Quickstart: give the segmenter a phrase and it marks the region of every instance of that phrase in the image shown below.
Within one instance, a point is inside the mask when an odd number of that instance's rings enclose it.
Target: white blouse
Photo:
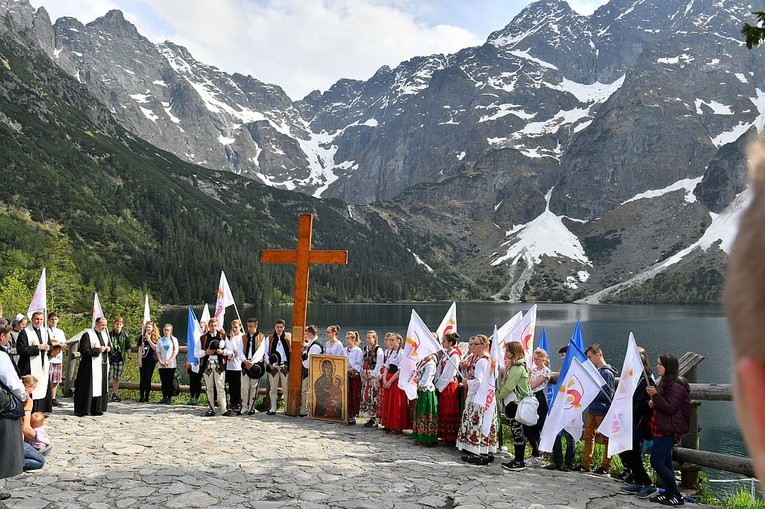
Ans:
[[[358,346],[354,346],[350,348],[345,348],[343,354],[348,358],[348,362],[349,368],[355,369],[357,373],[361,372],[363,368],[363,352]]]
[[[339,340],[334,343],[328,341],[325,345],[325,355],[344,356],[345,348]]]
[[[436,387],[440,393],[442,391],[455,379],[457,372],[457,367],[461,361],[461,357],[456,349],[452,349],[448,354],[448,359],[446,355],[442,360],[439,367],[440,367],[436,382]],[[450,358],[453,362],[448,361]]]
[[[243,333],[240,334],[231,336],[232,337],[226,339],[227,347],[232,350],[232,355],[226,365],[226,370],[241,371],[242,360],[244,359],[243,344]]]

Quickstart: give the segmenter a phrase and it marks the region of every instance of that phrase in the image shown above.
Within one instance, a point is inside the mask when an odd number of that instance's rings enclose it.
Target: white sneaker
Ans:
[[[545,464],[544,460],[540,457],[530,457],[532,458],[528,458],[525,462],[526,466],[531,467],[535,467],[542,466]]]

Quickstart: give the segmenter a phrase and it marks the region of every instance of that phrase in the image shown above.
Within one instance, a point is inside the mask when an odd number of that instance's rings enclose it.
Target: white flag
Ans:
[[[92,319],[92,328],[94,328],[96,323],[96,319],[105,316],[101,307],[101,305],[96,291],[94,294],[93,310]]]
[[[611,457],[620,452],[632,449],[633,431],[633,395],[640,381],[643,371],[643,365],[633,334],[630,333],[627,350],[622,368],[620,381],[609,409],[598,430],[602,434],[609,437],[607,456]]]
[[[531,366],[533,351],[533,342],[535,330],[537,309],[536,303],[531,308],[516,325],[510,333],[509,342],[516,341],[522,344],[525,354],[525,358],[527,366]]]
[[[547,452],[551,452],[556,437],[563,428],[570,433],[575,441],[578,441],[582,434],[583,423],[582,418],[583,412],[598,395],[601,387],[605,382],[589,360],[585,362],[595,369],[594,373],[576,358],[573,358],[565,378],[559,385],[559,396],[555,398],[553,405],[542,429],[539,450]]]
[[[499,362],[504,363],[504,359],[499,360],[503,355],[499,341],[492,341],[490,353],[490,367],[489,371],[482,381],[475,395],[475,402],[483,402],[484,406],[484,413],[482,425],[482,433],[485,437],[489,434],[496,412],[496,384],[498,373]],[[495,325],[493,337],[499,336]]]
[[[418,315],[413,309],[411,316],[406,336],[406,342],[403,357],[399,365],[399,372],[398,387],[405,392],[409,401],[417,398],[417,365],[421,360],[430,355],[443,349],[441,345],[436,341],[432,333]]]
[[[201,322],[199,323],[205,323],[209,322],[210,318],[210,315],[209,306],[206,302],[199,321]]]
[[[31,320],[32,314],[39,311],[45,313],[47,309],[46,282],[46,269],[43,267],[39,281],[29,306],[27,313],[28,318]]]
[[[457,332],[457,323],[456,306],[456,302],[453,302],[447,312],[437,330],[436,329],[437,340],[440,341],[443,339],[444,334],[449,333],[453,333]]]
[[[235,303],[233,296],[224,272],[222,270],[218,289],[217,292],[217,298],[214,316],[218,321],[219,327],[223,327],[224,320],[225,308]]]
[[[148,294],[145,294],[145,300],[143,314],[143,322],[142,331],[146,323],[151,321],[149,302]]]

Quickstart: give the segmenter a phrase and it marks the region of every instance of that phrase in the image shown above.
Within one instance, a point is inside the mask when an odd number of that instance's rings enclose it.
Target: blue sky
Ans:
[[[34,7],[45,6],[54,21],[61,16],[71,16],[87,23],[113,9],[120,9],[144,36],[155,42],[169,40],[187,47],[196,59],[226,71],[252,75],[259,80],[279,85],[294,99],[301,98],[314,89],[325,90],[340,78],[368,79],[381,65],[394,66],[412,56],[454,52],[462,48],[482,44],[490,33],[507,25],[532,0],[29,0]],[[581,14],[590,14],[608,0],[568,0],[571,7]]]

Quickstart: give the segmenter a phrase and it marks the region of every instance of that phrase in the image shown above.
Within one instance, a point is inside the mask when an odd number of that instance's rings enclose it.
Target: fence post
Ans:
[[[697,400],[691,400],[690,424],[688,433],[684,434],[681,439],[681,446],[686,448],[698,450],[700,445],[699,438],[701,430],[698,421],[698,412],[701,402]],[[699,485],[699,468],[683,468],[681,471],[681,486],[685,488],[698,489]],[[685,379],[690,383],[697,383],[697,366],[695,365],[684,374]]]

